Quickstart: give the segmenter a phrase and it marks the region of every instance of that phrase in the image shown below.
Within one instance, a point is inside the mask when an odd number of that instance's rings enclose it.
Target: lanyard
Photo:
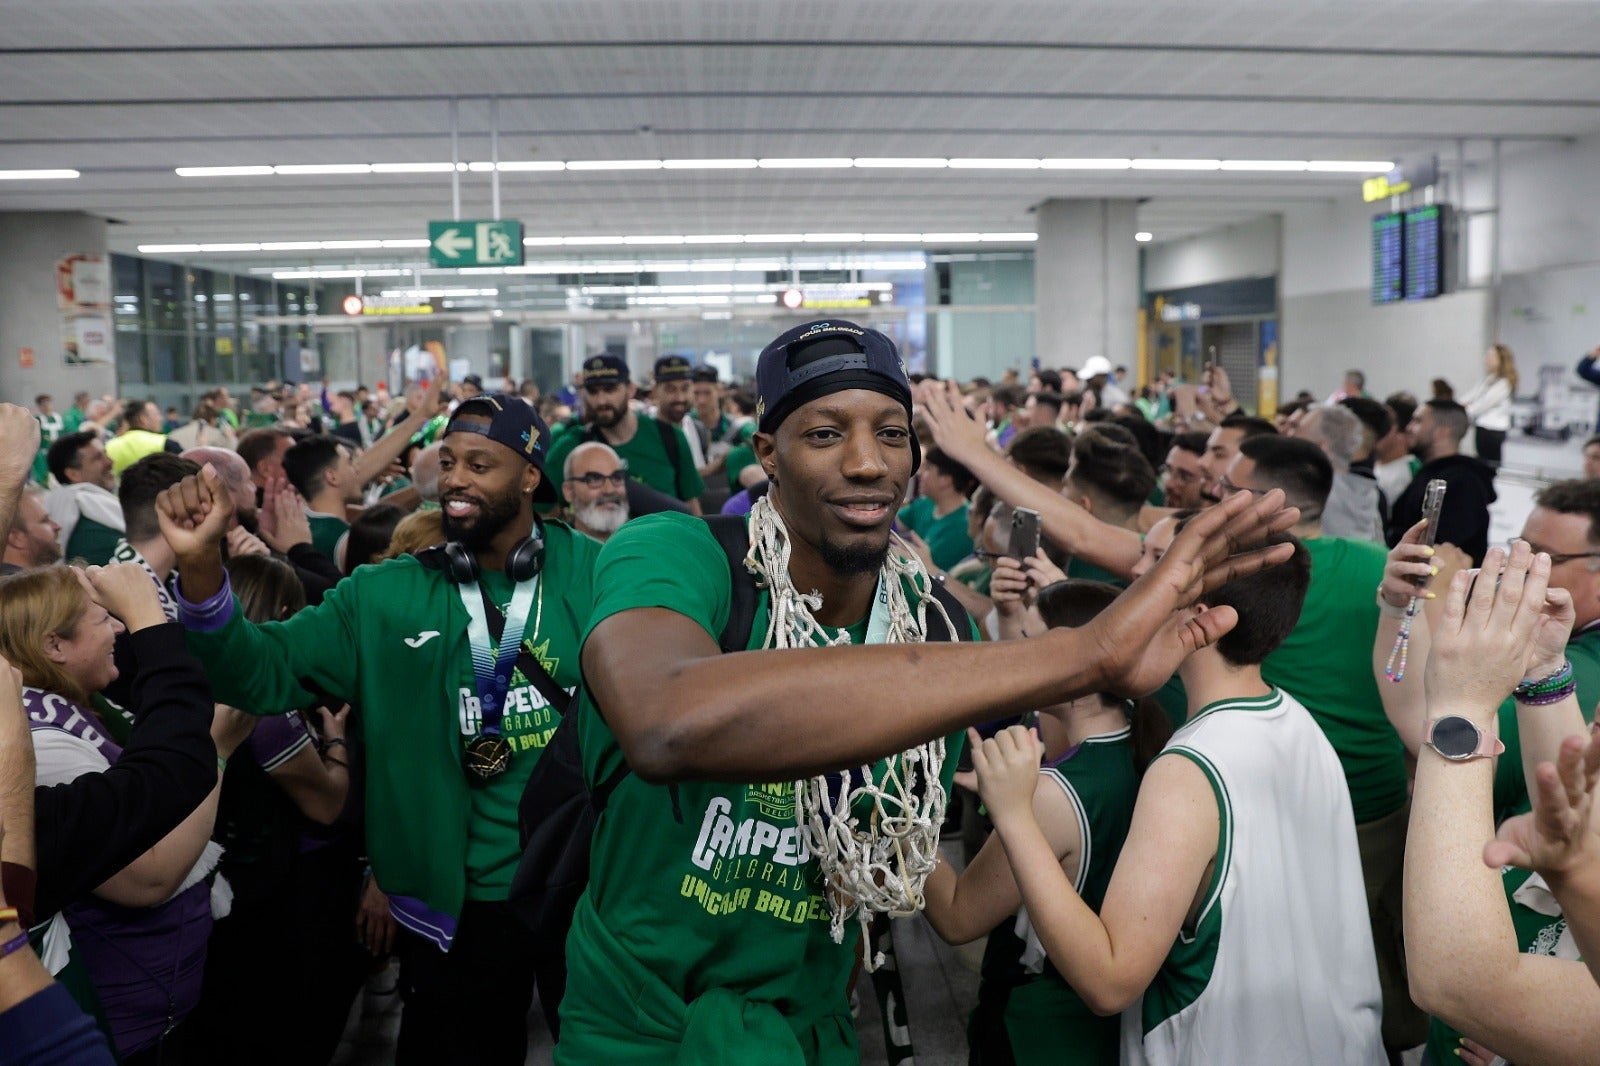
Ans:
[[[870,645],[886,643],[889,629],[889,586],[880,574],[868,627],[865,643]]]
[[[483,597],[476,580],[457,586],[470,620],[468,631],[473,668],[485,735],[498,735],[505,712],[504,703],[538,585],[536,576],[516,583],[497,651],[492,648]]]

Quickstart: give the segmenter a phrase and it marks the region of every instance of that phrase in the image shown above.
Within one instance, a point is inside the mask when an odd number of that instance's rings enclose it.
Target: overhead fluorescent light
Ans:
[[[918,233],[867,233],[862,235],[863,241],[871,243],[920,243],[922,234]]]
[[[79,171],[72,169],[21,169],[17,170],[0,170],[0,180],[67,180],[76,179],[81,176]]]
[[[314,241],[290,241],[288,242],[263,242],[260,246],[260,250],[266,252],[319,250],[322,242]]]
[[[410,238],[406,239],[385,239],[379,242],[384,249],[414,248],[426,248],[430,246],[430,241],[425,238]]]
[[[377,163],[371,165],[371,173],[391,173],[395,174],[418,173],[449,173],[455,171],[456,164],[449,162],[418,162],[416,163]]]
[[[949,167],[953,169],[1017,169],[1021,170],[1040,169],[1041,160],[1034,158],[950,158]]]
[[[489,161],[473,161],[466,164],[467,170],[474,173],[489,173],[494,172],[497,168],[497,164]]]
[[[860,233],[807,233],[802,235],[804,243],[842,244],[861,243],[864,239],[864,235]]]
[[[981,234],[977,232],[951,232],[949,233],[925,233],[921,235],[921,243],[934,243],[951,244],[980,242]]]
[[[685,243],[685,238],[681,235],[642,235],[638,236],[623,236],[623,245],[679,245]]]
[[[556,236],[547,236],[531,237],[524,237],[523,243],[525,247],[544,247],[559,246],[562,244],[563,238]]]
[[[1140,158],[1136,158],[1131,161],[1131,168],[1137,170],[1207,171],[1221,170],[1221,161],[1216,159]]]
[[[211,253],[240,252],[249,252],[258,251],[262,248],[259,243],[251,242],[239,242],[237,243],[204,243],[199,246],[200,252]]]
[[[368,174],[372,172],[372,165],[364,163],[335,163],[333,164],[306,164],[274,165],[273,172],[278,175],[293,176],[348,175]]]
[[[1032,232],[986,232],[979,234],[979,241],[984,242],[1011,242],[1018,243],[1033,242],[1037,240],[1037,234]]]
[[[1134,238],[1138,243],[1146,243],[1153,240],[1153,234],[1147,231],[1140,231],[1135,233]]]
[[[565,168],[570,171],[619,171],[642,170],[658,170],[663,168],[663,160],[640,159],[638,160],[600,160],[568,161]]]
[[[759,165],[757,159],[727,158],[725,159],[669,159],[661,161],[663,169],[675,170],[708,169],[755,169]]]
[[[857,168],[891,168],[938,169],[947,167],[950,161],[941,157],[865,157],[853,159],[853,165]]]
[[[271,176],[274,172],[274,167],[263,165],[239,166],[196,166],[175,168],[177,176],[191,178],[258,176]]]
[[[561,238],[564,246],[620,245],[624,243],[624,238],[620,236],[578,236]]]
[[[325,241],[319,242],[320,248],[324,250],[357,250],[378,249],[384,246],[382,240],[338,240],[336,241]]]
[[[1309,168],[1305,160],[1222,160],[1219,169],[1225,171],[1250,172],[1304,172]]]
[[[137,246],[137,250],[142,254],[178,254],[199,252],[201,245],[191,243],[187,244],[180,243],[176,244],[142,244]]]
[[[785,243],[798,244],[804,242],[804,235],[796,233],[788,234],[744,234],[744,243]]]
[[[853,159],[840,157],[815,157],[799,158],[767,157],[758,160],[758,167],[765,169],[838,169],[849,168],[854,165]]]
[[[744,242],[744,236],[739,234],[713,234],[711,235],[690,235],[685,237],[684,244],[736,244]]]
[[[1311,172],[1352,173],[1387,173],[1395,168],[1395,163],[1391,161],[1350,161],[1328,160],[1312,160],[1307,162],[1307,170]]]
[[[498,170],[503,173],[516,172],[540,172],[561,171],[567,169],[567,163],[560,161],[502,161],[498,163]],[[488,169],[494,169],[493,164]]]
[[[1040,169],[1055,170],[1123,170],[1131,168],[1133,160],[1126,158],[1045,158],[1040,160]]]

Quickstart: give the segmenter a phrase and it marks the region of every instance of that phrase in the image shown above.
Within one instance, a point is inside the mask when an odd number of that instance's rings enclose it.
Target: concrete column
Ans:
[[[105,219],[74,212],[0,212],[0,400],[31,406],[36,394],[51,393],[58,413],[71,405],[74,393],[85,390],[96,396],[116,393],[115,363],[68,363],[64,341],[63,312],[57,307],[57,261],[76,254],[108,258]],[[104,317],[108,332],[114,329],[109,292]],[[114,352],[114,332],[109,337]]]
[[[1134,368],[1137,350],[1138,272],[1134,200],[1079,200],[1051,199],[1036,210],[1038,239],[1035,246],[1036,353],[1044,367],[1080,367],[1089,356],[1103,355],[1113,363]]]

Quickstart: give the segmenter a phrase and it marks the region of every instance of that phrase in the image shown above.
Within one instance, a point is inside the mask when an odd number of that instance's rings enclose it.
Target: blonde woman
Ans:
[[[1475,443],[1478,457],[1496,467],[1500,465],[1503,445],[1510,427],[1511,402],[1514,396],[1518,378],[1512,351],[1505,344],[1493,344],[1485,354],[1486,375],[1460,399],[1475,427]]]

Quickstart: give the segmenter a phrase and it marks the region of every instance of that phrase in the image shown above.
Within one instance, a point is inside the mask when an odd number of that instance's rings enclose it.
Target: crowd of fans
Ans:
[[[920,911],[948,943],[987,940],[969,1037],[973,1063],[1382,1063],[1425,1043],[1427,1062],[1600,1062],[1600,987],[1584,962],[1600,957],[1600,745],[1588,728],[1600,697],[1600,437],[1585,444],[1585,478],[1545,485],[1511,546],[1490,543],[1490,516],[1517,374],[1509,349],[1490,349],[1483,380],[1462,395],[1369,397],[1356,370],[1335,394],[1252,414],[1222,369],[1135,384],[1105,359],[962,383],[910,377],[884,336],[837,320],[792,328],[762,353],[753,384],[733,389],[680,355],[660,358],[645,382],[616,354],[589,356],[569,392],[432,381],[403,392],[285,385],[204,393],[187,422],[145,400],[0,405],[0,860],[0,1063],[327,1063],[364,982],[398,957],[400,1063],[522,1063],[536,995],[563,1062],[855,1062],[855,985],[879,995],[892,1062],[914,1053],[890,920]],[[533,846],[553,833],[566,845],[560,862]]]

